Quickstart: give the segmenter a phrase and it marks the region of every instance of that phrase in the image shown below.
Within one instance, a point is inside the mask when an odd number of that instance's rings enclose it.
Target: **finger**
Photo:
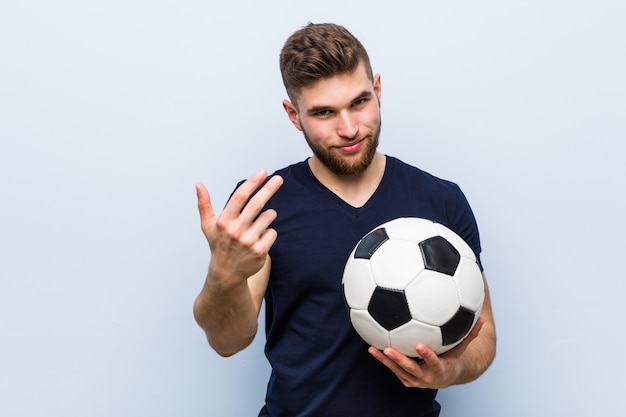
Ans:
[[[205,186],[201,183],[197,183],[195,187],[198,203],[197,202],[199,213],[200,213],[201,223],[204,223],[209,220],[215,217],[214,211],[212,206],[209,193]]]
[[[411,358],[399,352],[392,348],[387,348],[383,351],[385,355],[392,360],[405,371],[409,374],[413,376],[417,376],[421,377],[423,372],[418,361],[416,359],[418,358]]]
[[[444,368],[444,364],[436,353],[425,345],[421,344],[416,345],[416,350],[421,357],[426,365],[433,371],[437,373],[443,372]]]
[[[261,234],[257,243],[261,248],[264,253],[267,253],[277,238],[277,234],[276,230],[269,228],[271,229],[267,229]]]
[[[423,371],[418,363],[411,359],[390,348],[386,348],[383,352],[372,346],[368,351],[370,354],[382,363],[395,374],[404,385],[408,387],[419,387],[421,379],[423,376]]]
[[[277,212],[273,209],[267,209],[259,215],[257,219],[252,223],[251,231],[257,233],[258,236],[265,231],[277,217]]]
[[[261,214],[249,227],[245,229],[240,237],[242,243],[250,245],[253,247],[252,249],[259,253],[266,253],[276,240],[277,234],[275,230],[269,228],[270,224],[276,219],[277,215],[276,211],[272,209],[268,209]]]
[[[225,207],[222,213],[222,215],[228,218],[235,218],[239,216],[243,209],[250,199],[250,196],[254,193],[267,177],[267,172],[264,170],[259,170],[254,173],[235,190]]]
[[[241,219],[246,222],[253,222],[270,199],[282,185],[283,181],[282,176],[274,175],[263,185],[247,203],[245,207],[241,212]]]
[[[397,374],[402,371],[400,368],[391,358],[392,355],[388,356],[380,350],[374,346],[370,346],[368,352],[375,358],[383,364],[392,371]]]
[[[415,361],[409,358],[392,348],[388,347],[381,351],[373,347],[371,347],[369,351],[372,355],[384,364],[395,373],[399,376],[402,376],[407,373],[412,374],[419,374],[420,371],[419,366]]]

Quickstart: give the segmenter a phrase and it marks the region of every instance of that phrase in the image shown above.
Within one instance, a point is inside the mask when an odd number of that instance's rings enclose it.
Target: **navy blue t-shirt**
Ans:
[[[265,298],[267,342],[265,352],[273,370],[267,388],[266,403],[259,416],[356,416],[360,417],[375,416],[438,416],[440,406],[435,400],[436,390],[405,388],[394,374],[367,353],[368,346],[353,330],[343,296],[341,281],[346,260],[359,239],[380,224],[398,217],[422,217],[444,224],[465,239],[479,258],[480,248],[478,229],[468,202],[456,184],[442,180],[388,156],[385,171],[380,185],[366,204],[359,208],[352,207],[320,183],[313,175],[306,160],[276,172],[284,178],[284,184],[267,204],[267,208],[274,208],[279,215],[271,226],[278,231],[278,237],[270,251],[272,266]]]

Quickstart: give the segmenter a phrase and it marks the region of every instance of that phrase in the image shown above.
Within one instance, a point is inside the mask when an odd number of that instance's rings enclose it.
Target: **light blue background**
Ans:
[[[246,351],[224,360],[210,350],[192,316],[192,303],[204,280],[209,252],[199,227],[193,183],[203,181],[221,208],[236,182],[260,167],[272,170],[305,158],[309,153],[302,137],[288,121],[280,104],[285,94],[278,70],[278,53],[287,36],[309,21],[342,23],[368,47],[375,71],[382,74],[383,130],[380,149],[461,185],[473,207],[482,232],[483,259],[491,287],[499,337],[498,356],[491,369],[475,383],[441,391],[442,416],[622,416],[626,375],[624,323],[626,175],[626,3],[620,0],[574,1],[313,1],[120,1],[3,1],[0,13],[0,416],[39,416],[253,416],[261,407],[269,369],[262,354],[263,335]]]

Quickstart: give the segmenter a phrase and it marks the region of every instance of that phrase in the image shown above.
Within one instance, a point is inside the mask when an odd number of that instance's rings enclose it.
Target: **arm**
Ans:
[[[419,363],[401,354],[392,348],[387,348],[382,352],[372,346],[369,350],[370,354],[387,366],[408,387],[431,388],[444,388],[448,386],[467,383],[476,379],[485,372],[495,357],[496,349],[496,335],[489,291],[486,280],[483,273],[485,285],[485,298],[481,315],[471,332],[458,346],[439,356],[423,345],[417,345],[416,350],[425,361]]]
[[[223,356],[230,356],[248,346],[253,340],[257,330],[257,321],[263,297],[269,277],[270,265],[269,250],[277,236],[275,231],[268,227],[276,217],[275,210],[267,210],[261,213],[262,208],[282,184],[282,178],[274,175],[251,199],[250,197],[268,176],[265,172],[259,171],[253,175],[234,192],[220,216],[215,216],[208,191],[201,183],[196,186],[202,229],[208,241],[211,252],[209,269],[204,285],[194,304],[194,315],[197,322],[205,332],[209,343],[217,353]]]
[[[210,346],[219,354],[225,357],[233,355],[248,346],[253,340],[256,334],[258,325],[258,319],[263,297],[269,276],[270,260],[268,256],[264,265],[260,271],[247,279],[235,285],[225,287],[219,275],[212,273],[210,267],[203,288],[194,302],[194,315],[197,322],[205,332]]]

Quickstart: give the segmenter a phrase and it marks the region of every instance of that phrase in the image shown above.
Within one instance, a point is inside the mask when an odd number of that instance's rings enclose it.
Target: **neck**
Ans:
[[[337,175],[331,171],[314,156],[309,159],[309,166],[314,175],[322,184],[347,203],[357,208],[361,207],[367,202],[376,190],[382,179],[385,170],[386,158],[383,154],[377,152],[372,161],[365,171],[358,174],[350,175]]]

